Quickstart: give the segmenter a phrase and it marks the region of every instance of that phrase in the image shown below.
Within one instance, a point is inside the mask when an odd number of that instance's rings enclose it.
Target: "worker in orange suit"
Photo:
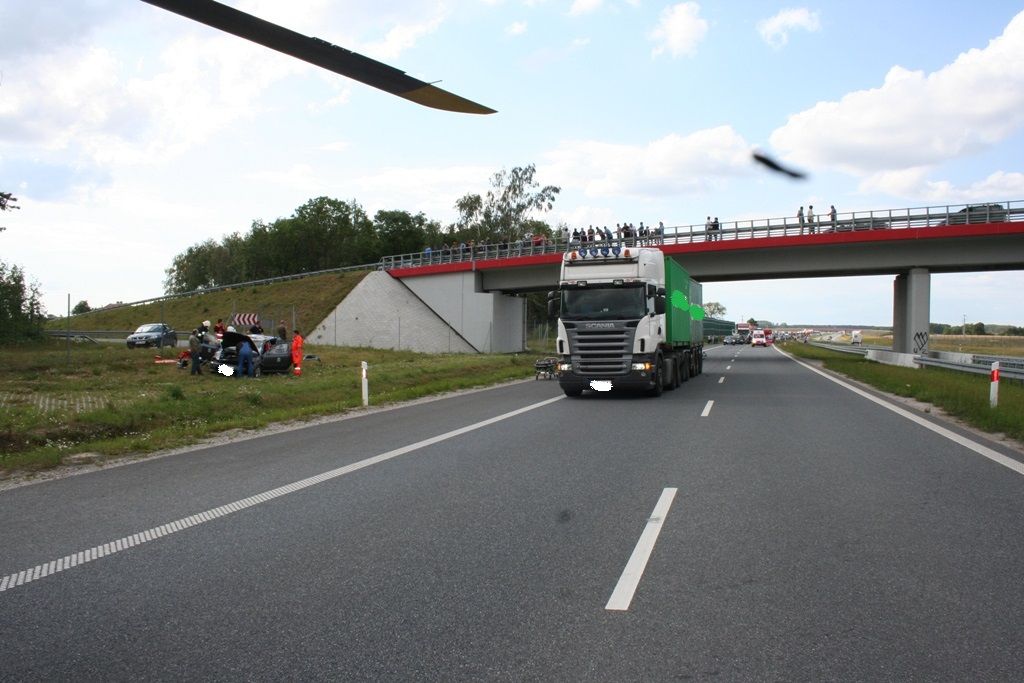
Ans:
[[[293,367],[293,374],[297,376],[301,375],[301,365],[303,357],[303,349],[304,339],[301,335],[299,329],[293,330],[293,336],[291,344],[291,351]]]

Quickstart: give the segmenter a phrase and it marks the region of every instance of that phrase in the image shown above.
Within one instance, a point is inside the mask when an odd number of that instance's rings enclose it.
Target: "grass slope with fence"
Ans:
[[[285,319],[290,334],[293,324],[305,334],[328,316],[369,271],[333,273],[258,285],[246,285],[209,292],[192,294],[143,304],[96,310],[66,318],[62,317],[49,320],[46,325],[46,331],[63,332],[70,326],[72,331],[129,333],[144,323],[166,322],[179,333],[179,339],[187,339],[189,331],[206,320],[214,322],[221,317],[227,324],[234,313],[258,314],[263,318],[265,328],[272,333],[278,320]]]

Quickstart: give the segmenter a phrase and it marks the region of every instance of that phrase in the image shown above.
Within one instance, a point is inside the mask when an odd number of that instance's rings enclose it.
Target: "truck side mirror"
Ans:
[[[556,292],[548,292],[547,311],[548,319],[552,320],[558,317],[560,306],[560,300],[558,297]]]
[[[656,296],[654,303],[655,305],[655,315],[661,315],[665,314],[666,310],[666,300],[664,296]]]

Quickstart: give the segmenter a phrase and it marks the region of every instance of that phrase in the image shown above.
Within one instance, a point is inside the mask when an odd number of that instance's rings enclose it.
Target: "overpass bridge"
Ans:
[[[968,272],[1024,269],[1024,200],[982,204],[890,209],[820,216],[812,223],[788,217],[725,222],[716,231],[700,225],[666,227],[663,233],[610,241],[627,246],[657,246],[684,266],[697,281],[706,282],[892,274],[894,278],[893,314],[894,350],[913,354],[927,351],[931,273]],[[609,241],[579,243],[560,240],[514,244],[487,244],[385,257],[364,291],[326,320],[314,332],[314,342],[329,343],[338,337],[340,323],[347,329],[339,343],[439,351],[522,351],[525,326],[523,292],[552,290],[556,285],[562,253],[570,249],[610,247]],[[406,346],[398,341],[402,313],[391,304],[399,300],[406,319]],[[375,329],[359,331],[368,324]]]

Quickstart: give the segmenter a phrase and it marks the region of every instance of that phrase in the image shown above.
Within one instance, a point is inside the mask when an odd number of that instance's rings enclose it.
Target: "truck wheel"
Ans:
[[[692,355],[688,353],[684,355],[684,362],[680,366],[681,381],[686,382],[690,379],[691,373]]]
[[[568,397],[574,398],[582,396],[582,388],[569,388],[563,387],[563,393]]]
[[[703,368],[703,351],[695,355],[695,376],[702,374]]]

